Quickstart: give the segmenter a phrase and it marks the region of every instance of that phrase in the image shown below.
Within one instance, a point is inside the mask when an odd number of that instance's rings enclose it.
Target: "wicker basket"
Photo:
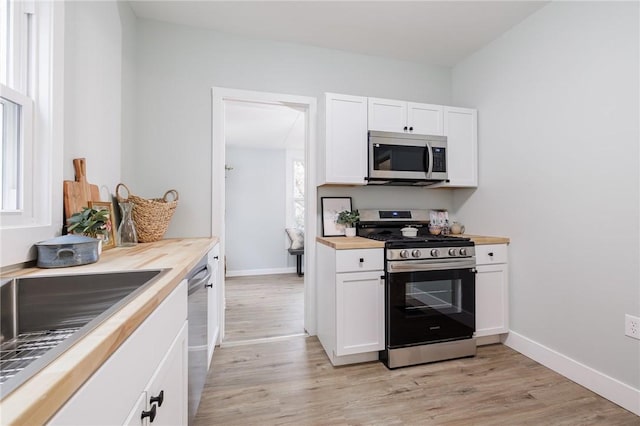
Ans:
[[[167,191],[162,198],[147,199],[131,194],[129,189],[125,184],[121,183],[116,186],[116,196],[119,202],[129,202],[133,204],[133,210],[132,215],[136,230],[139,242],[150,242],[159,241],[164,236],[178,203],[179,196],[177,191],[172,189]],[[127,198],[120,195],[121,188],[125,189],[127,193]],[[172,200],[167,199],[172,196]]]

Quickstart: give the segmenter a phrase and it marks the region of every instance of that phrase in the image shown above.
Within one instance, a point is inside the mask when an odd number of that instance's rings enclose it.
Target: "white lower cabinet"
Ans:
[[[208,261],[211,268],[211,275],[210,283],[211,287],[208,287],[207,298],[207,341],[208,345],[207,358],[208,362],[207,365],[211,364],[213,354],[220,332],[220,317],[219,302],[222,298],[219,274],[219,259],[220,247],[217,243],[212,250],[208,254]]]
[[[383,248],[370,249],[336,250],[318,242],[317,249],[318,333],[318,337],[333,365],[338,365],[377,360],[379,351],[385,349]]]
[[[340,273],[336,275],[336,355],[341,356],[383,350],[385,341],[384,324],[384,290],[383,271],[378,270],[369,272]]]
[[[187,317],[187,284],[185,280],[172,292],[102,365],[49,421],[49,425],[148,425],[153,415],[153,425],[187,425],[188,374]]]
[[[139,398],[124,424],[129,425],[147,425],[151,422],[154,426],[167,425],[186,425],[187,421],[186,413],[187,401],[187,373],[185,369],[187,353],[187,323],[176,338],[169,351],[154,374],[150,382]]]
[[[149,424],[149,418],[142,418],[141,415],[142,412],[148,410],[147,398],[148,396],[147,392],[143,392],[138,399],[134,407],[129,414],[129,415],[122,425],[127,426],[136,426],[141,425],[145,426]]]
[[[476,337],[482,337],[501,334],[509,332],[508,313],[508,273],[507,244],[497,244],[495,245],[482,245],[476,246],[477,273],[476,278]]]

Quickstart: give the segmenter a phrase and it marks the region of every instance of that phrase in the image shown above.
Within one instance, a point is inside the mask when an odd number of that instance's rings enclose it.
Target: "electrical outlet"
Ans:
[[[640,318],[627,314],[625,316],[625,335],[636,339],[640,340]]]

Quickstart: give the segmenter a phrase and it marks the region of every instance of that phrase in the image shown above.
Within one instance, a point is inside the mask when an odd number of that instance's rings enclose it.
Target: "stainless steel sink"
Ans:
[[[47,365],[72,345],[162,276],[167,270],[138,270],[125,272],[75,275],[31,277],[2,279],[0,290],[0,399],[5,396]]]

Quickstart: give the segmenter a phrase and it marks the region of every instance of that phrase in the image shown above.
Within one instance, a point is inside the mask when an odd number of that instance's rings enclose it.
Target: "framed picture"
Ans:
[[[107,233],[108,237],[105,242],[103,239],[102,248],[103,250],[107,250],[116,247],[115,228],[115,218],[113,204],[110,202],[93,201],[89,201],[89,208],[96,210],[108,210],[109,214],[108,215],[109,219],[107,223]]]
[[[322,232],[323,236],[345,236],[345,226],[341,224],[336,224],[337,217],[340,212],[345,210],[352,211],[352,201],[351,197],[321,197],[322,223]]]

